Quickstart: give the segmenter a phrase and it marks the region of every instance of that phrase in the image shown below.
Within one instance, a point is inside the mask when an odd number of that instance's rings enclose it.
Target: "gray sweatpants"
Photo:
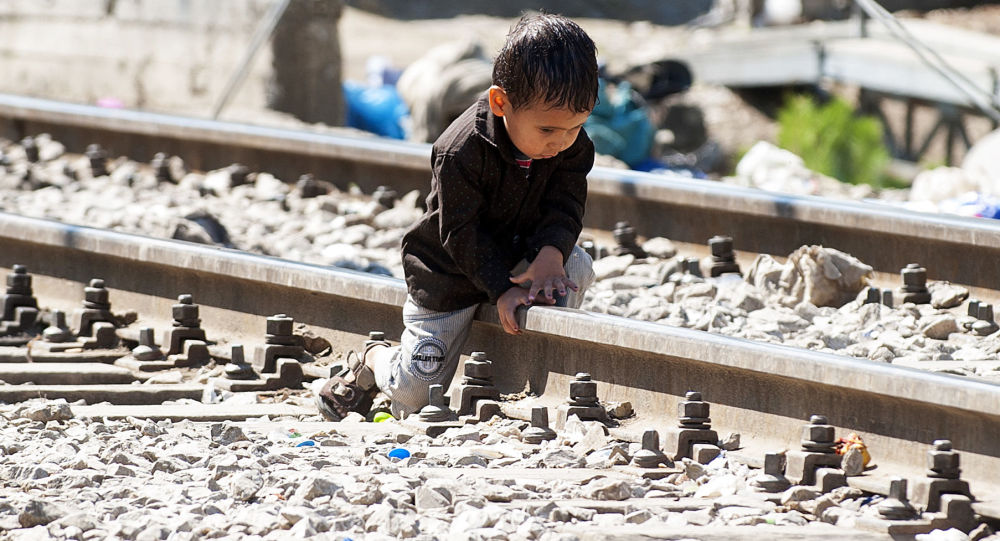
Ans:
[[[395,417],[402,418],[417,411],[427,404],[429,385],[440,384],[447,389],[456,371],[459,357],[470,330],[477,305],[449,312],[438,312],[419,306],[408,296],[403,307],[404,330],[400,345],[392,356],[379,356],[375,363],[375,376],[377,387],[390,398],[392,412]],[[558,299],[556,305],[577,308],[582,304],[584,293],[594,280],[591,257],[578,246],[573,249],[564,268],[568,277],[580,287],[577,292],[567,291],[567,295]],[[518,274],[527,268],[527,261],[522,261],[512,271],[512,275]]]

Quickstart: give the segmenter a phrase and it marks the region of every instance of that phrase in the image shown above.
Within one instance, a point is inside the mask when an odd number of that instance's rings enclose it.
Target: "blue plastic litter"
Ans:
[[[315,441],[311,440],[306,440],[297,444],[296,447],[305,447],[314,446],[316,445]]]
[[[407,449],[403,448],[395,448],[388,452],[388,458],[406,459],[412,455]]]
[[[393,85],[370,86],[351,81],[344,81],[343,86],[344,94],[347,107],[347,124],[352,127],[388,137],[399,139],[405,139],[404,121],[409,115],[409,110]]]
[[[959,215],[995,219],[1000,219],[1000,198],[993,197],[975,192],[968,192],[958,197],[942,201],[939,205],[940,211]]]

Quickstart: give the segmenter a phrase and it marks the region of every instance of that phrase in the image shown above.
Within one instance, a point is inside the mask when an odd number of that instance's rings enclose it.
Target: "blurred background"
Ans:
[[[1000,119],[1000,4],[973,0],[630,0],[538,2],[355,0],[7,0],[0,5],[0,92],[113,108],[132,109],[244,123],[430,142],[490,84],[491,58],[521,13],[540,9],[573,17],[597,42],[602,70],[601,101],[586,126],[599,151],[598,165],[654,172],[672,171],[695,177],[791,193],[878,200],[911,208],[998,217],[1000,136],[992,135]]]

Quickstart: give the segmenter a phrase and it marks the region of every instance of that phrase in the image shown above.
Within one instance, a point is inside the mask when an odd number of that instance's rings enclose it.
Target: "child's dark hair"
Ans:
[[[577,113],[588,112],[593,109],[597,99],[598,87],[598,69],[595,43],[576,23],[560,15],[548,14],[539,14],[522,17],[509,32],[505,43],[495,60],[492,73],[493,84],[503,89],[514,108],[540,103],[562,108],[567,108]]]

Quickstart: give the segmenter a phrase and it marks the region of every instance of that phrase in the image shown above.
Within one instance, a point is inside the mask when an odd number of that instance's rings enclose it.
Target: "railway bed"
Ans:
[[[498,367],[494,379],[500,393],[514,394],[530,389],[529,397],[502,406],[509,415],[525,416],[532,406],[545,405],[552,410],[565,403],[578,372],[590,373],[602,402],[630,402],[636,414],[611,433],[635,441],[647,427],[666,435],[675,426],[677,409],[689,391],[698,391],[711,405],[711,424],[718,433],[741,433],[742,448],[732,454],[759,466],[765,453],[800,449],[803,426],[812,415],[825,415],[840,437],[854,431],[864,438],[879,467],[847,482],[866,491],[888,493],[890,475],[904,475],[914,481],[925,478],[927,455],[933,440],[949,439],[960,454],[962,474],[977,500],[971,507],[982,516],[998,518],[997,488],[1000,387],[978,381],[861,361],[843,357],[565,309],[535,307],[520,315],[526,335],[514,338],[503,333],[492,310],[479,310],[467,350],[485,352]],[[153,239],[11,215],[0,215],[5,261],[17,261],[29,267],[38,301],[43,308],[71,313],[80,306],[82,289],[100,274],[116,315],[124,307],[134,311],[129,328],[170,329],[180,295],[190,294],[200,308],[199,316],[209,340],[217,342],[207,354],[222,362],[231,344],[260,344],[273,314],[285,314],[331,342],[334,359],[363,341],[371,329],[382,329],[389,338],[399,337],[404,285],[395,279],[166,240]],[[120,416],[143,416],[134,406],[120,405]],[[265,414],[270,406],[260,406],[256,413],[244,411],[243,418]],[[324,375],[312,366],[305,376]],[[197,408],[210,416],[213,407],[208,405]],[[303,414],[293,407],[284,414]]]
[[[924,480],[928,451],[935,440],[949,439],[960,454],[962,473],[976,498],[971,507],[984,518],[1000,519],[1000,387],[979,381],[591,313],[538,307],[520,314],[525,336],[513,338],[503,334],[492,310],[480,308],[467,351],[484,351],[499,367],[495,383],[502,393],[515,395],[527,389],[530,396],[501,406],[508,415],[528,418],[532,406],[555,408],[564,403],[577,373],[589,372],[603,401],[630,403],[637,414],[611,433],[637,442],[645,428],[657,428],[662,436],[675,426],[677,409],[689,391],[698,391],[711,405],[714,430],[739,433],[744,448],[731,454],[760,467],[765,453],[800,449],[803,426],[813,414],[825,415],[840,437],[854,431],[864,437],[879,467],[846,482],[869,492],[888,494],[890,475]],[[118,332],[135,341],[140,327],[168,330],[178,295],[192,294],[212,345],[206,354],[219,363],[231,359],[230,345],[263,343],[269,315],[286,314],[331,342],[333,360],[360,344],[371,329],[382,329],[390,339],[400,336],[404,286],[399,280],[220,249],[130,235],[0,213],[0,267],[9,272],[15,264],[25,265],[32,275],[40,305],[70,313],[79,308],[82,289],[94,278],[103,278],[115,308],[127,307],[139,319]],[[698,245],[717,233],[731,233],[746,252],[787,253],[805,243],[826,244],[852,253],[887,276],[912,261],[928,261],[928,276],[971,286],[973,295],[994,300],[991,264],[1000,249],[1000,227],[989,221],[913,214],[874,205],[778,195],[685,179],[595,168],[587,210],[588,228],[608,230],[624,215],[640,229]],[[0,134],[12,138],[45,131],[78,150],[95,141],[131,157],[161,151],[182,156],[191,167],[207,169],[239,161],[293,179],[305,171],[343,186],[349,180],[369,192],[389,178],[399,192],[427,185],[427,147],[253,127],[65,105],[13,97],[0,97]],[[138,404],[197,397],[205,385],[186,382],[101,391],[121,403],[94,416],[171,416],[161,409],[138,410]],[[205,420],[244,419],[257,415],[311,415],[308,404],[288,407],[270,404],[221,413]],[[52,384],[44,392],[93,403],[86,389]],[[305,379],[326,375],[330,368],[303,365]],[[24,385],[11,385],[9,400],[26,398]],[[0,358],[19,359],[19,348],[0,348]],[[33,350],[38,367],[54,360]]]

